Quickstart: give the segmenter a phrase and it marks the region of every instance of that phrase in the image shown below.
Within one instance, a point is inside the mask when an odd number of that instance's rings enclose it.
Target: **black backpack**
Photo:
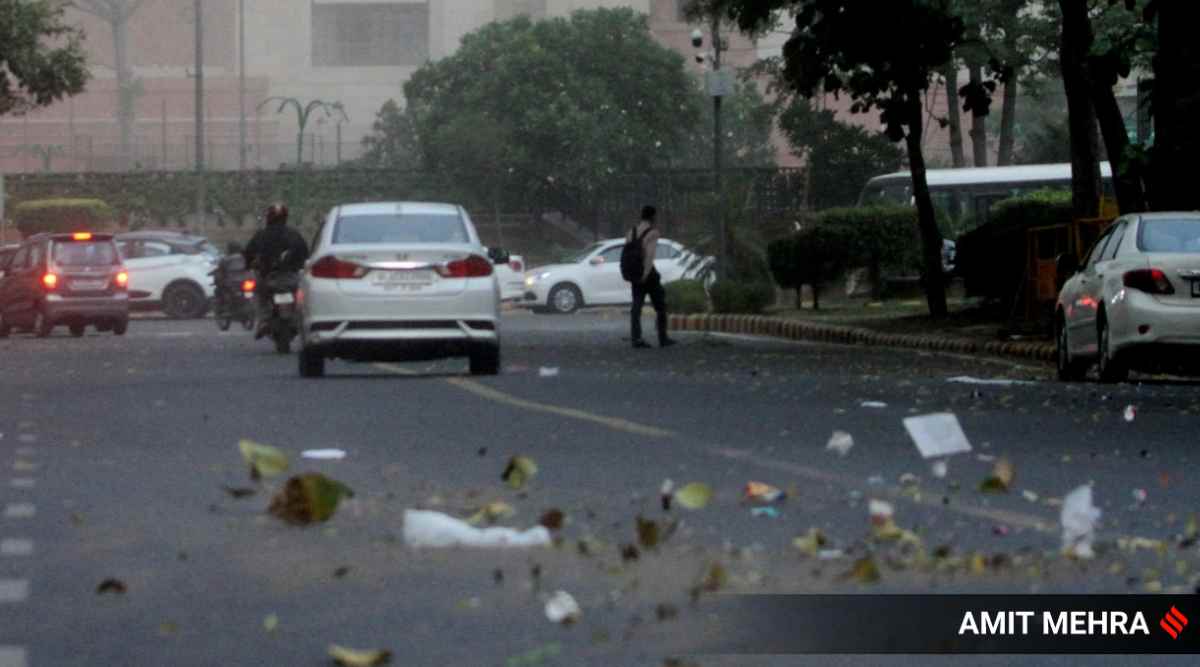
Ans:
[[[645,236],[650,231],[650,227],[639,236],[635,227],[631,233],[631,239],[625,243],[620,258],[620,268],[622,277],[625,281],[636,284],[641,283],[643,278],[645,253],[643,241]]]

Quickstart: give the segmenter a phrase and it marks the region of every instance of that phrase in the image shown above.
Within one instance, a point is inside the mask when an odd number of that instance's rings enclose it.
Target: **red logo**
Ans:
[[[1160,622],[1160,627],[1170,635],[1173,640],[1177,638],[1189,621],[1176,607],[1172,606]]]

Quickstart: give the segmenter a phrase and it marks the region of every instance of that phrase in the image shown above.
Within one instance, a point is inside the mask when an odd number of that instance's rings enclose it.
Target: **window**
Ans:
[[[30,247],[28,266],[38,268],[42,266],[44,257],[43,248],[41,244],[36,244]]]
[[[29,246],[21,247],[13,258],[11,264],[11,268],[15,270],[27,268],[28,264]]]
[[[606,264],[611,263],[615,263],[619,264],[622,251],[624,246],[622,245],[618,245],[609,248],[603,252],[600,256]]]
[[[73,242],[55,243],[54,248],[54,263],[59,266],[105,266],[117,264],[117,256],[111,243],[107,241],[103,242]]]
[[[317,67],[416,66],[426,62],[429,52],[429,4],[395,3],[341,3],[335,4],[313,3],[312,8],[312,65]]]
[[[461,217],[456,214],[426,214],[410,213],[399,215],[395,214],[355,215],[342,217],[337,220],[333,236],[333,244],[415,243],[465,243],[469,239]]]
[[[1139,231],[1138,246],[1143,252],[1200,253],[1200,219],[1144,219],[1141,223]]]
[[[495,0],[495,20],[504,21],[523,15],[535,19],[546,18],[546,0]]]
[[[1084,265],[1088,270],[1093,269],[1095,265],[1100,259],[1108,242],[1112,237],[1112,228],[1109,228],[1096,242],[1089,253]]]
[[[1114,259],[1125,234],[1126,224],[1122,222],[1117,226],[1112,235],[1112,239],[1108,245],[1101,261],[1106,261]]]
[[[665,242],[659,241],[656,247],[655,260],[666,259],[674,259],[680,254],[679,250],[670,244]]]

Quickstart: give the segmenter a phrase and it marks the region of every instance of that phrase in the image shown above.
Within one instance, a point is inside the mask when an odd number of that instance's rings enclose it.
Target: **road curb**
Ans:
[[[982,354],[1053,363],[1056,351],[1053,343],[998,341],[981,342],[968,339],[937,335],[911,334],[892,334],[863,328],[834,325],[791,319],[762,316],[719,314],[672,314],[669,318],[669,329],[676,331],[735,333],[798,340],[894,347],[968,354]]]

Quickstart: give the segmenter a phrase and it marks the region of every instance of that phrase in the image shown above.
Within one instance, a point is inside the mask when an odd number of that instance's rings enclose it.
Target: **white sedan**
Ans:
[[[204,237],[168,231],[140,231],[119,234],[114,238],[129,275],[129,296],[132,308],[160,309],[170,317],[179,319],[198,318],[204,316],[214,295],[214,286],[210,273],[216,266],[221,253]]]
[[[408,361],[467,355],[471,374],[497,374],[500,367],[500,291],[493,266],[465,209],[454,204],[401,202],[341,205],[332,210],[317,234],[312,254],[301,277],[298,299],[301,314],[299,368],[302,377],[318,377],[324,374],[326,358],[338,358],[353,361]]]
[[[594,243],[559,263],[533,268],[526,272],[523,305],[534,307],[535,311],[569,314],[582,307],[629,304],[631,300],[631,286],[622,278],[620,270],[620,256],[625,242],[625,238],[613,238]],[[664,284],[682,279],[705,276],[707,286],[714,276],[709,269],[715,260],[711,257],[701,258],[673,240],[660,239],[657,245],[654,262]]]
[[[1196,370],[1200,355],[1200,212],[1168,213],[1128,214],[1117,219],[1099,238],[1081,264],[1068,255],[1060,259],[1060,275],[1071,275],[1061,290],[1056,306],[1057,364],[1059,377],[1064,380],[1081,379],[1092,363],[1098,363],[1100,380],[1107,382],[1124,381],[1130,369]]]

